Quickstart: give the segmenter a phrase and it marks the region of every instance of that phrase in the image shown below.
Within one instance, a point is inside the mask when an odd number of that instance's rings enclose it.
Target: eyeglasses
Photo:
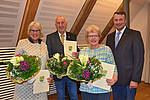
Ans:
[[[66,23],[63,21],[61,22],[56,22],[57,25],[61,25],[60,24],[62,25]]]
[[[32,30],[31,28],[30,32],[40,32],[40,30]]]
[[[88,37],[100,37],[97,35],[88,35]]]

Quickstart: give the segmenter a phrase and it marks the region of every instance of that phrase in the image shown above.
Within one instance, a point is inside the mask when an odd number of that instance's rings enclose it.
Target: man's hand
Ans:
[[[138,82],[131,81],[130,83],[130,87],[128,88],[137,88],[138,86]]]

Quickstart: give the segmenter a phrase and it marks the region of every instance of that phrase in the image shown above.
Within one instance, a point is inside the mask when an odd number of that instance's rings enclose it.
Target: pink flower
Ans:
[[[82,77],[85,78],[85,75],[83,73]]]
[[[24,71],[26,71],[26,69],[24,68],[21,69]]]
[[[63,65],[67,65],[69,64],[65,61],[64,60]]]
[[[21,54],[16,54],[16,56],[21,56]]]
[[[19,65],[19,69],[22,69],[21,65],[20,67]]]
[[[90,59],[88,59],[87,64],[91,63]]]

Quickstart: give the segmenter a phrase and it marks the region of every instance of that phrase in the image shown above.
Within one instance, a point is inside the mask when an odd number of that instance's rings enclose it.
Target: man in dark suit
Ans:
[[[51,34],[47,35],[47,39],[46,41],[48,49],[49,57],[50,57],[54,56],[52,55],[56,53],[64,54],[64,46],[62,42],[63,42],[63,39],[60,38],[63,38],[67,40],[74,41],[76,41],[76,35],[68,32],[66,32],[67,24],[67,22],[65,18],[61,16],[60,16],[56,18],[56,22],[55,24],[57,31]],[[77,91],[77,86],[76,82],[70,79],[66,76],[61,78],[59,78],[56,76],[53,77],[55,82],[57,93],[57,99],[60,100],[65,100],[65,86],[67,85],[68,90],[69,94],[71,100],[78,100]],[[63,35],[63,37],[60,36]]]
[[[127,20],[126,17],[126,13],[124,12],[115,12],[113,16],[113,19],[114,25],[116,29],[115,31],[107,36],[106,45],[108,45],[112,50],[115,60],[117,66],[118,74],[118,80],[114,86],[113,87],[113,100],[135,100],[136,90],[138,84],[141,80],[142,73],[144,61],[144,47],[142,38],[140,32],[135,30],[129,29],[126,25]]]

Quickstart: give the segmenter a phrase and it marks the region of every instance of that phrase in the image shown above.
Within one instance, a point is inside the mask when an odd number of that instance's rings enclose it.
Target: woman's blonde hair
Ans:
[[[32,26],[34,26],[38,28],[39,28],[40,32],[40,38],[44,37],[43,36],[43,30],[42,25],[38,22],[33,21],[29,24],[28,29],[28,36],[30,32]]]
[[[88,43],[88,33],[91,33],[96,31],[97,32],[99,37],[101,37],[101,32],[99,27],[95,25],[91,25],[87,27],[86,30],[85,35],[85,39]]]

